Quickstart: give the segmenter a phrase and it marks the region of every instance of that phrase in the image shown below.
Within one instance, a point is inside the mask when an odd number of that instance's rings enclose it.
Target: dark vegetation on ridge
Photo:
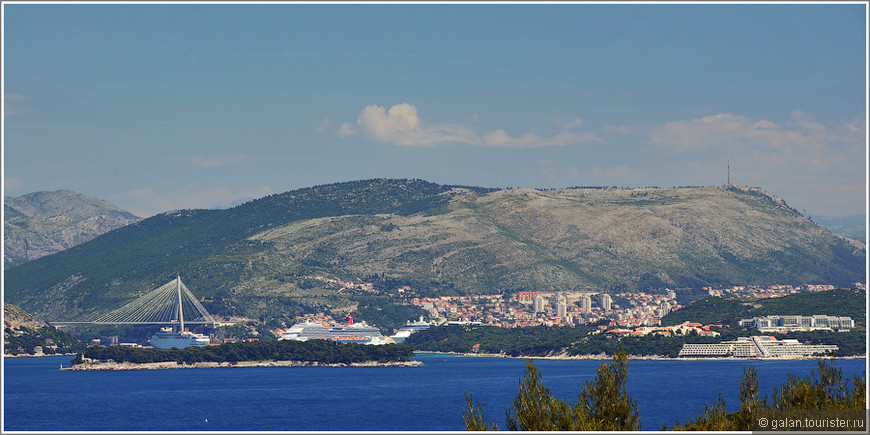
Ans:
[[[541,290],[628,290],[754,284],[832,284],[844,287],[863,279],[866,249],[825,231],[775,197],[756,189],[729,187],[620,189],[611,188],[544,190],[524,189],[506,190],[439,185],[419,180],[378,179],[317,186],[264,197],[227,210],[184,210],[164,213],[110,232],[82,245],[8,269],[4,278],[5,297],[43,320],[89,320],[119,307],[179,275],[212,314],[264,319],[321,311],[341,317],[348,313],[402,305],[396,287],[408,285],[420,296]],[[340,289],[307,279],[305,275],[374,282],[375,293]]]
[[[676,325],[686,321],[698,322],[704,324],[723,323],[736,325],[739,320],[758,316],[777,315],[829,315],[850,317],[855,321],[858,328],[866,329],[866,308],[867,292],[859,289],[837,289],[829,291],[793,294],[781,297],[750,300],[739,300],[708,296],[697,300],[681,309],[673,312],[662,318],[662,326]]]
[[[134,363],[175,362],[179,364],[191,364],[199,362],[227,362],[234,363],[242,361],[287,361],[316,362],[324,364],[375,362],[399,362],[410,361],[413,354],[412,347],[404,344],[368,345],[356,343],[342,343],[326,340],[314,340],[302,342],[292,340],[225,343],[220,345],[163,350],[147,348],[134,348],[118,346],[92,346],[72,360],[73,364],[82,364],[87,359],[101,361],[127,362]]]

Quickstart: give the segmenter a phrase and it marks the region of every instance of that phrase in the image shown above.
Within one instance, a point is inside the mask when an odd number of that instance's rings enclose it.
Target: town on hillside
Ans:
[[[632,292],[607,293],[603,292],[545,291],[526,291],[458,296],[419,297],[410,286],[403,286],[396,289],[404,303],[418,307],[425,311],[433,325],[452,324],[468,324],[493,326],[507,328],[542,326],[567,326],[599,324],[601,332],[620,334],[645,335],[652,333],[673,335],[693,332],[703,336],[718,336],[712,329],[723,325],[704,325],[693,322],[685,322],[677,327],[661,327],[661,318],[671,312],[684,308],[677,300],[677,292],[668,288],[662,293]],[[833,285],[807,285],[799,286],[777,284],[768,286],[735,286],[724,288],[705,287],[701,289],[711,296],[738,299],[774,298],[805,292],[820,292],[836,289]],[[305,276],[301,278],[313,279],[345,289],[352,289],[375,293],[379,292],[371,283],[347,281],[320,276]],[[298,316],[297,321],[315,321],[328,324],[336,323],[328,314]],[[853,283],[854,288],[864,289],[864,283]]]

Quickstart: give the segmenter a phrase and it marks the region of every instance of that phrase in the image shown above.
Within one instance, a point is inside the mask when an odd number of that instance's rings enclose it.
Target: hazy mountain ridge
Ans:
[[[698,286],[711,284],[826,283],[845,286],[864,279],[865,249],[830,233],[790,208],[780,199],[756,189],[715,187],[659,189],[578,188],[558,190],[511,189],[503,190],[438,185],[417,180],[369,180],[305,188],[256,200],[228,210],[194,210],[169,212],[132,224],[69,250],[11,269],[6,276],[6,298],[34,313],[63,321],[106,312],[180,274],[196,295],[216,301],[206,306],[219,314],[258,315],[298,304],[335,309],[354,305],[359,296],[308,287],[291,275],[317,274],[358,281],[375,275],[431,292],[490,293],[497,291],[572,289],[616,290],[666,286]]]
[[[36,192],[18,197],[4,197],[4,267],[11,267],[40,257],[58,252],[88,241],[104,233],[136,221],[140,218],[100,199],[66,190],[60,190],[49,192]]]
[[[833,233],[852,238],[867,243],[866,236],[866,215],[862,214],[861,215],[841,216],[811,216],[812,220]]]

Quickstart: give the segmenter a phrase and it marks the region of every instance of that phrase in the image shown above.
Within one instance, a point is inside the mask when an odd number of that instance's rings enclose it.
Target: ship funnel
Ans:
[[[348,316],[348,324],[347,322],[348,326],[355,324],[354,323],[353,318],[352,316]]]

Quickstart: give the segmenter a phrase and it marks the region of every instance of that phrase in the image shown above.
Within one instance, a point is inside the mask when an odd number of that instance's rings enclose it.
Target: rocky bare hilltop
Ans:
[[[100,199],[66,190],[47,192],[37,192],[17,197],[4,196],[4,267],[10,267],[70,248],[112,230],[136,221],[140,218]]]

